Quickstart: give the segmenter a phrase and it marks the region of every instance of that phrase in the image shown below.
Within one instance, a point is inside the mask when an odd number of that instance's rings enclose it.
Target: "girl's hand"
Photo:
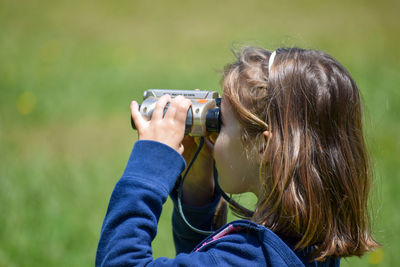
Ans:
[[[213,198],[214,192],[213,167],[213,143],[211,140],[215,140],[215,136],[205,137],[205,143],[197,158],[194,162],[183,184],[183,202],[188,205],[195,206],[202,206],[211,202]],[[188,166],[198,148],[200,137],[185,136],[182,142],[185,148],[183,155]]]
[[[163,143],[171,147],[181,154],[184,152],[184,147],[182,144],[182,140],[184,136],[185,128],[185,123],[188,109],[191,105],[191,101],[182,96],[178,96],[171,100],[171,95],[163,95],[158,101],[153,112],[152,119],[149,121],[143,118],[139,111],[139,107],[137,101],[132,101],[131,106],[131,113],[138,132],[138,140],[151,140]],[[168,102],[171,102],[164,117],[163,116],[163,112],[165,107]]]

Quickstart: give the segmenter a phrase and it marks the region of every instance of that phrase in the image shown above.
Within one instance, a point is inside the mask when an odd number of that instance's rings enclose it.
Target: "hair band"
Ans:
[[[270,55],[268,65],[268,70],[270,71],[272,65],[274,61],[276,55],[276,51],[275,51]]]

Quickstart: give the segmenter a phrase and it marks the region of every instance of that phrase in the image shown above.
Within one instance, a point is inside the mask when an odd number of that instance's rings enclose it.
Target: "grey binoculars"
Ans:
[[[192,101],[192,105],[189,109],[187,114],[185,126],[185,135],[198,136],[204,136],[208,133],[220,131],[221,123],[221,112],[220,114],[221,99],[217,91],[189,90],[179,90],[157,89],[149,89],[144,92],[143,102],[139,106],[139,110],[142,116],[147,119],[150,120],[152,116],[156,103],[162,95],[168,94],[173,98],[179,95],[186,97]],[[131,117],[131,124],[133,129],[136,129],[133,119]],[[164,109],[164,115],[169,106],[169,102]]]

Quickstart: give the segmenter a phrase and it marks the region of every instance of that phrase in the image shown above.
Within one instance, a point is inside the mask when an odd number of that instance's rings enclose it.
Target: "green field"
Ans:
[[[377,240],[383,244],[383,248],[362,258],[350,258],[342,261],[342,266],[398,266],[400,262],[397,257],[400,250],[400,214],[398,207],[400,200],[400,122],[400,36],[399,1],[318,1],[314,0],[273,2],[267,1],[133,1],[100,1],[0,0],[0,266],[93,266],[101,225],[113,187],[122,174],[136,136],[129,123],[129,105],[132,99],[140,100],[143,91],[149,88],[210,89],[220,90],[220,72],[227,63],[234,60],[230,48],[250,44],[272,49],[281,46],[296,46],[323,50],[334,56],[349,69],[363,93],[366,136],[374,165],[375,180],[371,203],[373,210],[373,227]],[[170,226],[171,202],[168,200],[159,224],[159,233],[153,244],[154,256],[174,256]]]

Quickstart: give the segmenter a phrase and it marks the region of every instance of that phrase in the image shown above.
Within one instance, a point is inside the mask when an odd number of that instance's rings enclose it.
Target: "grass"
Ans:
[[[342,261],[343,266],[363,266],[367,265],[396,266],[398,262],[396,253],[400,250],[400,216],[398,212],[400,181],[398,172],[400,143],[399,107],[400,95],[398,91],[400,60],[397,10],[400,4],[396,1],[282,1],[278,4],[266,1],[200,1],[71,1],[22,1],[0,0],[0,173],[0,266],[84,266],[93,265],[101,225],[113,186],[121,175],[136,137],[129,124],[129,104],[132,99],[141,99],[142,92],[147,88],[219,89],[220,69],[233,59],[230,48],[244,44],[258,45],[273,49],[278,46],[297,46],[321,49],[333,55],[348,68],[358,83],[364,97],[366,136],[375,167],[375,188],[371,200],[374,212],[373,221],[376,237],[383,245],[382,249],[361,259],[351,258]],[[168,200],[160,220],[158,236],[153,243],[154,256],[174,256],[170,228],[171,204]]]

